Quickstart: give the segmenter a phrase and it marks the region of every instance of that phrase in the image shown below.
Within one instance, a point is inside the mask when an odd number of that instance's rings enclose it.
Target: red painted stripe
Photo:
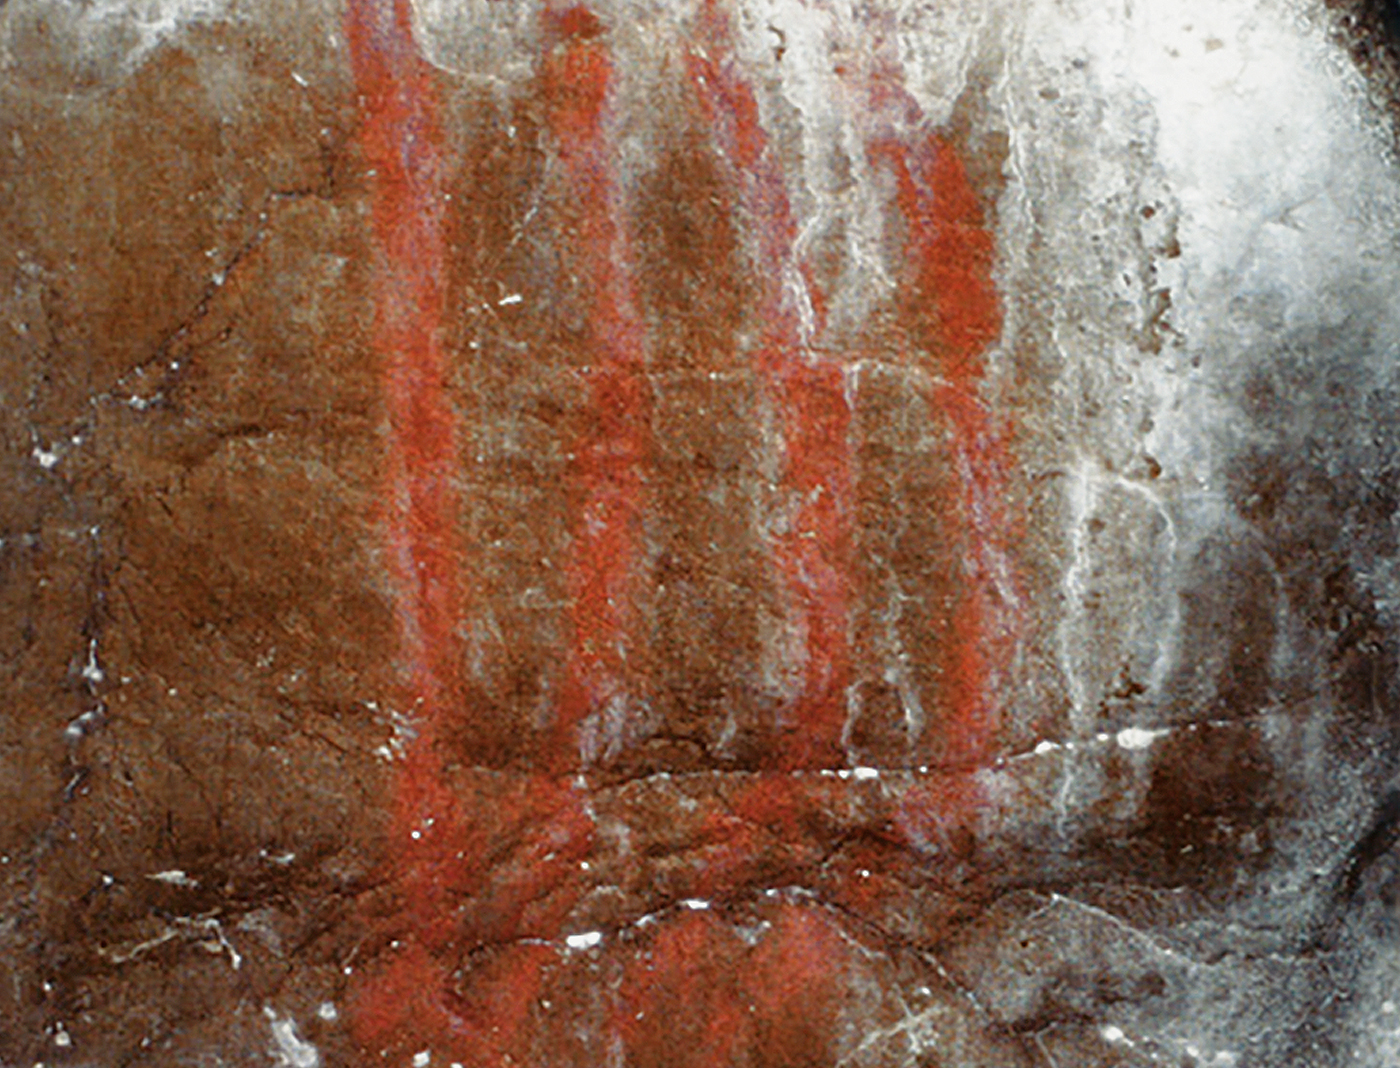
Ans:
[[[571,476],[581,507],[566,571],[575,631],[554,731],[542,756],[543,764],[560,773],[601,756],[606,741],[598,737],[606,711],[621,703],[624,717],[639,695],[628,677],[629,652],[640,640],[636,608],[645,465],[650,449],[650,388],[644,376],[644,334],[633,296],[632,261],[615,170],[618,153],[608,124],[614,71],[597,19],[582,5],[546,17],[547,36],[556,39],[540,66],[539,91],[566,188],[555,195],[571,216],[572,234],[560,235],[570,270],[588,281],[587,336],[592,358],[585,372],[591,403],[588,428],[575,445]]]
[[[454,630],[466,611],[462,553],[454,540],[460,507],[453,481],[459,469],[459,426],[448,401],[446,359],[441,342],[445,276],[444,207],[439,104],[430,70],[417,53],[412,33],[410,0],[353,0],[347,11],[347,34],[362,108],[359,138],[372,190],[374,346],[380,360],[389,425],[384,524],[398,604],[402,656],[407,670],[405,711],[419,733],[396,777],[390,832],[407,899],[406,914],[425,943],[438,946],[449,936],[443,925],[450,882],[438,843],[462,836],[452,800],[442,781],[440,738],[461,701],[460,648]]]
[[[708,0],[699,18],[698,46],[686,57],[690,81],[712,127],[714,142],[738,173],[741,216],[757,230],[757,252],[754,275],[760,287],[757,314],[763,330],[754,361],[779,411],[784,450],[781,490],[792,501],[786,529],[774,537],[773,561],[796,608],[796,623],[804,634],[803,686],[784,720],[781,745],[772,762],[780,768],[838,766],[846,762],[842,738],[851,668],[848,631],[853,488],[848,445],[850,417],[842,365],[813,351],[804,341],[800,307],[805,281],[794,254],[797,231],[780,164],[759,121],[758,101],[731,53],[729,25],[714,0]],[[812,300],[813,318],[822,304]]]
[[[441,140],[434,86],[413,48],[409,0],[353,0],[347,12],[347,27],[357,86],[364,104],[360,143],[373,182],[372,221],[376,252],[374,279],[375,322],[373,342],[382,364],[389,419],[389,484],[384,519],[398,596],[401,637],[418,721],[429,732],[436,727],[447,696],[457,687],[454,628],[463,613],[464,595],[459,575],[460,557],[453,540],[458,507],[452,480],[458,466],[458,426],[447,400],[444,354],[440,342],[444,297],[443,199],[440,191]]]
[[[923,132],[877,143],[871,153],[895,174],[898,206],[907,228],[904,279],[915,301],[936,309],[936,337],[912,339],[933,346],[931,368],[939,379],[932,400],[950,426],[963,493],[960,509],[948,517],[963,527],[973,565],[951,625],[942,686],[955,713],[954,721],[944,725],[948,761],[958,763],[986,758],[995,727],[988,699],[1009,652],[1015,596],[1006,564],[1005,451],[981,395],[986,353],[1001,331],[1000,306],[993,279],[994,237],[983,225],[981,210],[956,149],[935,134]]]
[[[445,359],[440,340],[445,278],[439,108],[431,76],[415,51],[409,0],[351,0],[346,13],[347,35],[361,107],[359,140],[372,190],[374,347],[380,360],[389,425],[384,525],[398,606],[400,648],[407,674],[405,708],[420,735],[397,775],[389,825],[392,863],[403,894],[407,945],[354,997],[356,1033],[366,1042],[383,1043],[413,1015],[430,1021],[443,1016],[430,954],[451,937],[442,920],[449,912],[438,841],[461,834],[451,824],[454,806],[443,785],[438,742],[454,697],[460,694],[454,628],[466,605],[454,532],[458,508],[452,480],[458,464],[458,426],[447,401]],[[431,817],[433,834],[426,840],[421,833]]]
[[[1007,672],[1017,624],[1015,613],[1019,599],[1006,554],[1009,532],[1005,508],[1007,456],[982,395],[986,353],[1001,331],[1000,303],[993,279],[994,236],[986,227],[963,163],[952,145],[914,121],[904,130],[873,139],[869,158],[887,168],[895,180],[897,206],[907,230],[901,284],[920,321],[937,323],[931,333],[911,328],[905,360],[924,363],[937,380],[929,401],[949,425],[962,492],[960,506],[947,510],[947,520],[960,528],[968,570],[946,633],[940,687],[950,718],[941,724],[945,762],[955,767],[984,764],[991,759],[997,725],[992,697]],[[971,778],[957,776],[933,780],[909,793],[898,824],[920,850],[948,853],[950,838],[966,833],[967,823],[982,794]],[[908,118],[919,116],[913,100],[886,82],[881,93]]]
[[[568,889],[593,832],[575,790],[565,781],[516,779],[504,790],[494,778],[478,786],[475,798],[449,782],[445,756],[454,718],[472,714],[462,684],[457,627],[470,607],[463,575],[468,562],[456,540],[461,505],[454,488],[462,432],[448,398],[447,354],[442,347],[445,265],[442,137],[434,75],[415,49],[410,0],[351,0],[345,21],[361,108],[360,146],[370,175],[374,264],[374,346],[381,362],[389,424],[384,525],[398,605],[407,699],[404,703],[418,733],[396,775],[389,828],[391,875],[399,895],[391,914],[380,921],[378,938],[395,938],[381,962],[369,968],[352,996],[355,1034],[378,1052],[426,1040],[465,1063],[483,1063],[511,1043],[540,980],[543,955],[538,947],[504,949],[464,992],[453,978],[466,949],[532,936],[554,937],[576,896]],[[508,863],[482,864],[481,857],[503,837],[516,843]]]
[[[737,966],[742,960],[743,943],[730,927],[709,912],[682,912],[661,925],[646,951],[634,954],[626,968],[613,1013],[613,1032],[620,1037],[628,1065],[662,1068],[714,1068],[745,1063],[738,1055],[744,1048],[749,1015],[740,986]]]

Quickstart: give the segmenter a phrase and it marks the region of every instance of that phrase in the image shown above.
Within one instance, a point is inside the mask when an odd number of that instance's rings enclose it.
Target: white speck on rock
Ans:
[[[1125,1034],[1121,1029],[1113,1025],[1107,1025],[1101,1029],[1101,1036],[1107,1041],[1111,1043],[1117,1043],[1123,1041]]]
[[[603,936],[601,932],[595,931],[567,936],[565,942],[568,948],[576,950],[586,949],[597,946],[602,942]]]
[[[97,724],[100,718],[98,711],[90,710],[81,714],[68,724],[64,732],[66,738],[71,742],[77,742],[86,736],[88,730]]]
[[[431,1054],[429,1050],[423,1050],[414,1055],[412,1061],[414,1068],[425,1068],[431,1062]]]
[[[852,769],[852,774],[857,781],[866,781],[878,779],[880,775],[879,769],[863,766],[859,766]]]
[[[333,1002],[325,1001],[318,1007],[317,1014],[320,1019],[330,1022],[335,1021],[338,1017],[338,1012]]]
[[[1169,733],[1169,731],[1160,729],[1156,730],[1137,728],[1125,728],[1117,733],[1116,740],[1119,747],[1128,750],[1140,750],[1145,749],[1152,745],[1155,740]]]
[[[680,901],[680,906],[688,910],[699,911],[708,910],[711,906],[707,900],[690,898]]]
[[[52,469],[59,461],[59,454],[55,451],[47,450],[37,445],[32,449],[32,455],[41,468],[48,470]]]

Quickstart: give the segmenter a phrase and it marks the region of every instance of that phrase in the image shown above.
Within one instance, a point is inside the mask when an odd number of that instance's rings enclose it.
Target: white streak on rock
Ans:
[[[299,1037],[295,1020],[289,1016],[282,1017],[268,1005],[263,1010],[269,1021],[276,1048],[277,1064],[286,1068],[319,1068],[321,1061],[319,1050],[312,1044]]]
[[[199,886],[199,882],[186,874],[182,869],[172,869],[150,874],[146,877],[153,881],[157,881],[169,885],[190,888],[195,888]]]

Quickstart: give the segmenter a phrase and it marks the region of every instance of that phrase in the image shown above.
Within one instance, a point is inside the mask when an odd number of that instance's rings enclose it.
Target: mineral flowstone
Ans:
[[[1400,181],[1395,10],[1357,0],[660,0],[343,0],[9,0],[0,7],[0,902],[0,1065],[414,1065],[706,1068],[1392,1065],[1400,1054],[1400,682]]]

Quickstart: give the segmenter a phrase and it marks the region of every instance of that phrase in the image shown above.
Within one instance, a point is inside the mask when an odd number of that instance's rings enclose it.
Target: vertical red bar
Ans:
[[[445,265],[443,163],[438,99],[432,72],[416,51],[409,0],[350,0],[347,31],[361,108],[360,142],[372,196],[374,346],[380,357],[389,425],[388,472],[383,520],[397,598],[406,695],[403,709],[417,733],[394,777],[387,864],[398,896],[376,940],[393,940],[357,984],[352,1004],[355,1035],[371,1049],[400,1051],[407,1041],[432,1041],[468,1060],[487,1047],[470,1039],[519,1024],[539,976],[539,948],[501,954],[475,1012],[464,1012],[451,980],[468,936],[500,937],[494,928],[519,924],[543,874],[526,862],[517,877],[492,885],[476,864],[486,833],[446,780],[445,751],[454,717],[468,716],[456,630],[468,607],[463,575],[467,563],[456,541],[460,512],[456,491],[461,430],[450,402],[447,357],[442,344]],[[568,826],[542,791],[528,791],[530,799],[501,802],[521,819]],[[490,894],[490,930],[466,930],[460,910],[464,899]]]
[[[416,717],[431,732],[458,680],[453,632],[464,605],[454,541],[457,503],[452,486],[458,459],[458,426],[447,400],[445,364],[440,339],[443,308],[444,248],[439,119],[433,84],[414,48],[408,0],[352,0],[347,17],[351,53],[362,107],[360,143],[372,185],[372,221],[375,250],[373,290],[375,318],[373,342],[381,361],[389,419],[389,478],[384,519],[398,596],[401,639]]]
[[[441,341],[445,267],[441,137],[435,85],[414,44],[409,0],[353,0],[347,11],[347,32],[361,107],[360,144],[372,193],[374,345],[380,359],[389,424],[388,471],[383,520],[398,603],[400,650],[406,677],[404,711],[419,734],[397,775],[390,830],[392,853],[402,866],[409,907],[433,931],[442,927],[444,887],[436,842],[454,837],[453,808],[443,786],[439,743],[447,720],[461,702],[460,651],[454,631],[464,614],[463,556],[455,542],[459,504],[453,485],[459,464],[459,427],[449,402],[446,360]]]
[[[1000,334],[1000,308],[992,277],[994,238],[982,225],[981,209],[954,147],[934,133],[921,131],[875,143],[871,154],[895,175],[897,206],[907,229],[903,283],[915,308],[908,338],[937,377],[931,401],[949,425],[963,495],[958,508],[948,510],[948,521],[962,526],[972,564],[949,632],[942,687],[956,716],[944,726],[950,763],[984,758],[993,727],[988,706],[989,673],[1007,637],[996,582],[1002,558],[1004,458],[980,394],[986,352]]]
[[[947,853],[951,838],[961,838],[978,793],[969,773],[991,759],[996,727],[992,698],[1005,672],[1014,635],[1017,598],[1006,555],[1005,453],[982,396],[986,354],[1001,332],[1001,312],[993,278],[994,236],[984,225],[981,208],[955,146],[922,126],[917,106],[899,86],[886,83],[880,91],[914,120],[911,126],[872,140],[868,155],[894,176],[897,207],[907,233],[901,281],[908,362],[922,363],[934,378],[929,402],[949,428],[962,499],[944,513],[964,544],[965,582],[957,596],[942,645],[940,690],[947,715],[942,724],[944,773],[910,793],[901,813],[901,829],[917,847]]]
[[[579,514],[567,566],[574,635],[554,730],[541,763],[559,773],[590,764],[607,752],[607,726],[634,713],[639,698],[635,667],[629,667],[629,652],[641,642],[636,610],[645,464],[649,449],[649,387],[644,374],[644,333],[635,308],[630,272],[632,261],[615,172],[617,153],[608,128],[614,70],[597,18],[581,4],[546,16],[547,51],[540,68],[538,91],[565,183],[558,195],[572,218],[572,233],[559,235],[571,268],[587,280],[591,293],[585,313],[590,362],[582,370],[590,396],[587,427],[574,447],[572,476],[578,496]]]
[[[452,826],[454,809],[443,783],[439,743],[447,715],[461,695],[455,627],[463,615],[462,557],[454,542],[458,505],[453,487],[458,461],[459,428],[448,401],[446,366],[441,343],[445,261],[439,106],[431,74],[415,49],[410,0],[351,0],[346,11],[346,28],[361,112],[359,142],[371,191],[374,323],[372,341],[380,362],[389,426],[383,523],[396,595],[405,686],[402,708],[418,734],[395,778],[389,825],[389,860],[402,889],[407,946],[358,1003],[370,1008],[356,1020],[360,1035],[379,1042],[412,1012],[441,1012],[432,995],[438,985],[429,961],[432,949],[450,936],[440,841],[459,837]]]
[[[812,303],[794,253],[797,231],[780,165],[761,126],[756,94],[739,73],[731,51],[729,25],[713,0],[700,12],[697,39],[687,58],[689,78],[710,122],[715,143],[739,175],[741,217],[756,229],[757,261],[753,275],[762,285],[757,302],[762,331],[755,359],[779,414],[784,451],[780,490],[790,509],[774,538],[773,559],[793,605],[793,624],[802,629],[804,661],[802,686],[781,727],[779,747],[771,762],[779,768],[832,767],[846,763],[842,739],[850,672],[848,627],[852,484],[848,444],[850,417],[842,365],[815,352],[803,334],[801,301]]]

